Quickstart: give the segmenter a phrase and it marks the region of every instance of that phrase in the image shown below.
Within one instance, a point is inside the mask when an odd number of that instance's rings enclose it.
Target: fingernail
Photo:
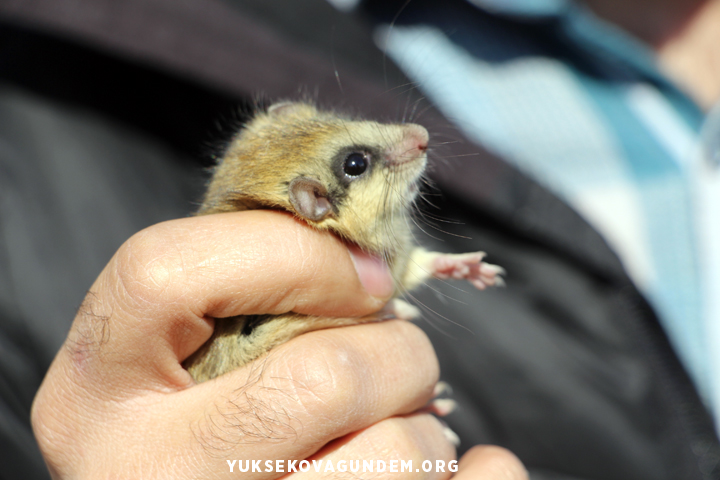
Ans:
[[[443,394],[452,394],[452,388],[447,382],[443,381],[440,381],[436,383],[436,384],[433,391],[433,397],[437,397]]]
[[[458,447],[460,444],[460,439],[458,435],[452,430],[448,427],[446,426],[444,427],[443,428],[443,433],[445,437],[453,446]]]
[[[348,245],[349,251],[359,278],[364,288],[370,295],[380,298],[387,298],[393,295],[394,289],[393,279],[390,273],[388,265],[380,258],[363,251],[355,245]]]

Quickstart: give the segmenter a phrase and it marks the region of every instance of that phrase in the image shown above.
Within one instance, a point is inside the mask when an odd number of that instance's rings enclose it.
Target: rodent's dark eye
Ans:
[[[363,174],[368,168],[370,163],[370,159],[368,155],[362,153],[356,152],[348,155],[345,160],[343,167],[344,173],[350,176],[358,176]]]

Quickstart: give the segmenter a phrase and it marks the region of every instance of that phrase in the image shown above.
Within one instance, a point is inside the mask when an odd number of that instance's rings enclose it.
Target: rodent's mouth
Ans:
[[[419,182],[422,175],[425,170],[427,159],[426,155],[420,155],[402,162],[388,165],[389,177],[396,185],[406,185],[403,196],[407,202],[415,199],[419,192]]]
[[[427,159],[426,155],[420,155],[422,156],[417,156],[400,162],[392,163],[388,165],[392,170],[398,171],[407,169],[407,167],[415,163],[421,163],[420,170],[424,170],[425,164],[427,163]]]

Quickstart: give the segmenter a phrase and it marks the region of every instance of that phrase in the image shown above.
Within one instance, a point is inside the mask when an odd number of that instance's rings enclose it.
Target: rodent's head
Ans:
[[[280,103],[257,115],[234,138],[213,177],[200,214],[260,208],[281,208],[295,213],[316,228],[330,230],[370,251],[392,256],[398,236],[409,235],[408,213],[418,192],[418,182],[425,168],[428,133],[423,127],[413,124],[383,124],[367,121],[355,121],[327,112],[320,111],[308,103]]]

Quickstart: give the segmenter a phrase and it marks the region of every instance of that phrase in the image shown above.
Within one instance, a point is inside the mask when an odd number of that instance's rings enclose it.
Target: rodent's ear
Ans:
[[[297,177],[290,182],[289,187],[289,195],[290,201],[297,213],[303,217],[316,222],[321,220],[332,213],[332,205],[327,197],[327,189],[321,182],[313,178],[307,177]]]

